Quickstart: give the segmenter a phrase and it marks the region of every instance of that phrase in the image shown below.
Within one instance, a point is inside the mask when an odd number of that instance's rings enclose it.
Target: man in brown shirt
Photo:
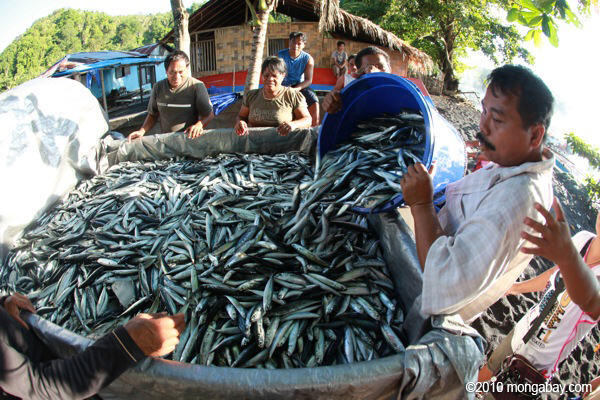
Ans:
[[[128,136],[130,141],[142,136],[152,128],[158,119],[160,123],[161,132],[173,132],[184,131],[190,139],[202,135],[204,126],[210,122],[214,116],[212,106],[206,88],[202,82],[189,76],[189,59],[183,51],[175,51],[165,58],[165,66],[167,73],[167,79],[158,82],[153,88],[148,107],[148,114],[141,128]]]

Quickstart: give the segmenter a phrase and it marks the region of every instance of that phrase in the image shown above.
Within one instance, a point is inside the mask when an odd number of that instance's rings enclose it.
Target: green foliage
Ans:
[[[569,133],[565,135],[567,143],[574,153],[586,158],[589,162],[591,166],[597,169],[600,169],[600,153],[598,149],[587,143],[573,133]]]
[[[366,1],[341,1],[342,7],[352,13],[369,19],[430,55],[445,77],[445,88],[451,88],[456,85],[455,71],[465,69],[458,61],[465,54],[467,49],[480,50],[495,62],[511,62],[517,57],[531,62],[531,55],[520,44],[523,38],[514,27],[504,24],[496,16],[498,7],[504,7],[505,0],[394,0],[390,1],[368,0]]]
[[[557,47],[559,42],[556,19],[562,20],[570,24],[577,26],[581,26],[578,15],[572,10],[566,0],[513,0],[512,5],[508,10],[506,17],[509,22],[513,22],[529,28],[524,40],[533,40],[537,47],[541,43],[543,34],[553,46]],[[590,0],[580,0],[577,2],[579,11],[584,14],[589,12],[590,8]]]
[[[104,13],[69,9],[59,9],[48,16],[38,20],[24,33],[13,41],[0,55],[0,92],[20,84],[37,76],[68,54],[84,51],[128,50],[160,41],[172,28],[172,12],[152,15],[110,16]],[[197,10],[206,0],[194,4],[188,10],[190,14]]]
[[[587,176],[585,180],[585,187],[588,193],[591,202],[600,205],[600,180],[597,180],[591,176]]]

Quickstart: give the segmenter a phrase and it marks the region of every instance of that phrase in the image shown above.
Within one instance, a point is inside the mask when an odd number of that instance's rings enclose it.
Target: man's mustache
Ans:
[[[483,144],[483,146],[490,150],[494,151],[496,150],[495,146],[486,139],[481,131],[479,131],[476,136],[479,141]]]

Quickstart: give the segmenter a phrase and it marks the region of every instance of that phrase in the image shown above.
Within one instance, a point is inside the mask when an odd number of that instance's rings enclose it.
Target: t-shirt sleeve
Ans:
[[[306,100],[304,96],[300,91],[296,90],[292,90],[292,110],[295,110],[302,107],[307,108],[307,104]]]
[[[252,104],[255,99],[258,92],[257,88],[253,90],[250,90],[244,95],[242,103],[243,106],[250,108],[250,104]]]
[[[199,117],[203,118],[208,116],[213,111],[213,107],[208,94],[207,90],[205,86],[202,82],[198,82],[195,86],[196,92],[195,90],[196,98],[196,107]]]
[[[158,108],[157,99],[158,83],[154,85],[152,89],[147,111],[149,115],[156,116],[158,116],[159,112]]]

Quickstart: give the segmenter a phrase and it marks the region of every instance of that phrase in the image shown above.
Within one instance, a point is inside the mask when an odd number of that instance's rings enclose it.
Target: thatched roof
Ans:
[[[340,38],[364,42],[400,51],[413,63],[425,69],[429,69],[432,65],[432,60],[428,55],[404,42],[392,33],[385,30],[367,19],[350,14],[339,7],[339,0],[278,0],[276,12],[287,15],[298,20],[310,22],[319,22],[319,29],[323,32],[328,32]],[[210,0],[189,17],[189,32],[205,31],[230,26],[240,25],[251,19],[245,0]],[[162,42],[173,42],[173,30],[164,37]]]

